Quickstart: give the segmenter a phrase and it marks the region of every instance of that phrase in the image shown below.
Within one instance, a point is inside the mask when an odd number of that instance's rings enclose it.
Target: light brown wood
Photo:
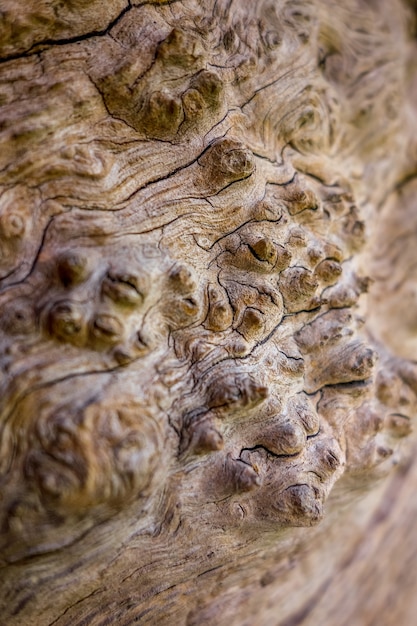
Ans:
[[[412,626],[416,611],[417,539],[414,533],[417,441],[412,433],[417,404],[416,21],[413,5],[399,0],[193,1],[109,2],[8,0],[0,4],[0,523],[0,624],[7,626],[95,626],[132,624],[238,626],[356,625]]]

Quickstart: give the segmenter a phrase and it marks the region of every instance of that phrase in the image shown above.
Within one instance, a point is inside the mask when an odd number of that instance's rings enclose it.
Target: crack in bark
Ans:
[[[47,224],[44,229],[41,242],[35,256],[30,269],[26,276],[18,281],[10,283],[3,288],[0,288],[0,294],[1,294],[7,291],[11,288],[20,284],[26,281],[31,275],[35,268],[37,262],[44,246],[45,240],[47,235],[47,231],[48,231],[51,225],[57,216],[53,216],[49,218],[49,219]]]
[[[55,46],[60,46],[77,43],[96,37],[101,37],[107,35],[113,27],[117,25],[122,18],[134,7],[131,5],[130,0],[128,0],[128,3],[122,11],[103,29],[76,36],[56,40],[52,39],[46,39],[33,45],[26,51],[5,57],[0,59],[0,64],[6,63],[12,61],[30,57],[38,54]]]
[[[302,452],[298,452],[291,454],[278,454],[273,452],[268,448],[264,445],[258,444],[254,446],[249,448],[242,448],[240,452],[239,460],[244,463],[252,467],[251,465],[240,458],[243,452],[247,451],[248,452],[253,452],[261,449],[265,451],[269,455],[273,457],[278,459],[295,458],[300,456]]]
[[[67,607],[64,612],[59,615],[59,617],[58,617],[48,624],[47,626],[54,626],[62,617],[76,606],[81,603],[85,600],[96,595],[98,593],[102,592],[102,588],[98,588],[86,595]]]

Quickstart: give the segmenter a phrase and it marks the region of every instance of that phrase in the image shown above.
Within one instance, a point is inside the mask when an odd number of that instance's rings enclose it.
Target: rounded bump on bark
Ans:
[[[209,113],[216,111],[219,106],[223,89],[223,82],[220,78],[217,73],[207,70],[203,70],[192,77],[189,88],[184,91],[181,97],[185,116],[187,121],[198,121]]]
[[[226,252],[220,257],[219,262],[221,266],[225,265],[260,274],[267,274],[278,273],[289,266],[291,259],[291,253],[285,247],[275,243],[270,237],[260,235],[254,232],[249,232],[241,235],[242,240],[234,247],[232,241],[226,243]]]
[[[322,462],[328,472],[332,473],[337,471],[340,466],[341,466],[342,462],[338,455],[336,451],[335,451],[330,448],[324,450],[321,459]]]
[[[281,273],[279,283],[286,310],[291,313],[303,310],[310,310],[318,305],[317,299],[313,297],[318,287],[318,280],[312,272],[303,267],[294,266],[287,269]]]
[[[309,372],[306,378],[306,389],[310,392],[315,391],[326,385],[335,385],[365,381],[371,377],[378,357],[377,352],[366,344],[355,340],[342,346],[334,346],[323,354],[316,356],[314,353],[311,358],[313,367],[310,366]]]
[[[283,492],[279,496],[278,502],[276,506],[279,512],[280,519],[285,525],[297,527],[298,526],[311,526],[317,524],[323,518],[323,505],[321,493],[317,488],[307,484],[297,484],[289,487]]]
[[[361,348],[351,354],[346,362],[347,366],[355,377],[354,380],[363,380],[369,377],[372,372],[377,359],[377,353],[369,347],[365,346],[361,346]]]
[[[323,250],[326,258],[327,259],[341,263],[344,258],[343,252],[339,246],[329,241],[324,244]]]
[[[168,273],[168,286],[169,293],[165,303],[163,314],[172,329],[184,328],[197,322],[202,315],[204,304],[204,299],[198,289],[195,273],[190,268],[183,264],[176,264]]]
[[[224,290],[218,289],[211,286],[208,291],[209,309],[207,317],[204,324],[204,327],[215,332],[221,332],[232,326],[233,318],[233,312]]]
[[[232,374],[226,374],[222,376],[221,373],[208,386],[206,398],[206,404],[209,408],[216,409],[226,409],[229,411],[237,410],[241,408],[247,408],[256,406],[265,400],[268,396],[268,388],[255,380],[250,375]]]
[[[216,332],[220,332],[225,330],[231,326],[233,319],[233,313],[230,306],[223,302],[215,302],[210,308],[208,317],[205,326],[207,329],[212,330]]]
[[[184,293],[194,289],[196,285],[195,279],[191,270],[186,266],[182,264],[176,264],[170,271],[168,276],[170,284],[174,290],[180,293]]]
[[[413,424],[411,420],[406,416],[398,414],[393,414],[388,417],[387,424],[388,429],[394,437],[398,438],[402,438],[407,437],[412,433],[413,429]]]
[[[223,153],[219,164],[219,168],[222,173],[233,178],[242,178],[248,176],[254,172],[253,154],[247,149],[239,146],[240,147],[234,147]]]
[[[246,340],[249,341],[255,339],[261,335],[265,325],[264,317],[261,312],[256,309],[248,307],[243,313],[242,320],[237,329],[239,333],[241,333]]]
[[[24,544],[30,534],[30,529],[35,526],[43,512],[43,509],[38,497],[34,493],[22,500],[21,498],[16,498],[8,508],[6,516],[6,526],[5,530],[13,536],[19,537],[21,544]],[[14,560],[8,554],[8,556],[9,562]],[[22,547],[23,546],[19,546],[18,553]]]
[[[265,23],[263,30],[262,28],[261,37],[262,41],[266,49],[273,51],[281,45],[282,41],[282,37],[278,31],[274,30],[269,30]]]
[[[24,217],[17,212],[12,211],[8,211],[0,216],[0,231],[3,236],[7,239],[21,238],[24,234],[26,229],[26,225]]]
[[[318,197],[312,190],[307,188],[298,181],[290,184],[283,188],[283,198],[288,211],[291,216],[296,215],[306,210],[316,211],[320,205],[320,202]]]
[[[216,72],[209,70],[203,70],[193,77],[190,84],[192,88],[199,92],[207,106],[214,107],[218,105],[223,88],[223,82]]]
[[[384,414],[379,411],[374,410],[365,405],[362,410],[357,411],[360,418],[364,422],[362,427],[364,431],[368,434],[374,435],[383,430],[384,426]]]
[[[126,365],[134,360],[138,355],[127,347],[122,345],[123,346],[116,346],[112,353],[114,360],[120,365]]]
[[[201,43],[198,38],[191,33],[178,28],[173,28],[169,34],[159,45],[156,52],[156,58],[164,63],[164,65],[171,65],[186,69],[192,68],[203,55],[203,51]]]
[[[289,403],[288,411],[290,415],[299,420],[305,430],[307,436],[314,436],[319,432],[320,424],[320,419],[317,411],[310,400],[307,395],[303,393],[298,393]]]
[[[376,395],[379,401],[388,406],[396,407],[400,391],[401,382],[396,374],[392,370],[385,368],[379,369],[376,379]]]
[[[244,243],[233,257],[231,262],[238,267],[240,266],[249,271],[255,271],[261,273],[266,273],[279,272],[288,267],[291,260],[291,252],[283,246],[274,242],[270,237],[250,232],[243,237]]]
[[[364,454],[365,462],[361,465],[367,467],[373,463],[374,449],[378,441],[381,441],[381,433],[384,441],[386,434],[386,425],[385,412],[380,409],[376,410],[369,402],[365,402],[357,411],[352,427],[356,428],[352,439],[356,446],[351,445],[349,452],[352,456]]]
[[[85,342],[86,328],[85,312],[83,306],[79,303],[68,300],[55,303],[50,309],[48,317],[48,329],[51,336],[61,341],[78,344]]]
[[[338,262],[331,259],[324,259],[316,268],[314,273],[320,280],[326,284],[334,284],[338,280],[342,273],[342,266]]]
[[[288,249],[283,246],[277,245],[277,261],[275,267],[276,270],[281,272],[289,267],[292,257],[291,253]]]
[[[303,352],[309,353],[311,352],[339,342],[342,338],[351,336],[353,333],[351,327],[353,319],[351,312],[345,308],[344,309],[330,310],[308,324],[304,325],[300,330],[295,332],[294,337],[297,344]]]
[[[123,326],[121,321],[115,316],[108,313],[102,313],[98,312],[92,320],[90,332],[93,340],[105,345],[113,345],[119,341],[123,335]]]
[[[152,348],[152,341],[150,341],[149,337],[144,338],[144,334],[141,330],[135,332],[132,339],[131,337],[127,342],[116,344],[112,352],[113,357],[119,365],[125,365],[135,360],[144,356],[150,352]]]
[[[307,250],[307,256],[310,263],[314,268],[318,263],[324,259],[325,254],[321,246],[316,245],[312,244]]]
[[[353,251],[357,251],[364,245],[366,237],[365,223],[359,216],[359,210],[354,204],[350,209],[346,217],[343,218],[341,226],[342,226],[342,231],[347,239],[348,242]]]
[[[334,286],[327,289],[323,292],[323,301],[327,303],[330,309],[340,309],[352,307],[357,303],[360,294],[356,286],[357,285],[339,283]]]
[[[184,118],[184,113],[182,103],[180,98],[163,91],[159,91],[151,94],[147,100],[143,104],[135,126],[139,130],[143,129],[149,138],[162,139],[172,139],[177,133],[180,125]]]
[[[198,302],[195,298],[191,297],[187,297],[178,300],[177,307],[177,321],[180,322],[180,320],[187,322],[191,320],[195,320],[199,315],[201,310]]]
[[[145,296],[145,287],[139,277],[131,273],[120,271],[109,271],[103,280],[101,287],[102,294],[106,296],[116,303],[122,305],[133,307],[138,307],[143,303]]]
[[[222,138],[214,141],[199,160],[200,165],[204,166],[204,172],[203,176],[211,179],[220,185],[245,179],[249,177],[255,170],[255,166],[253,153],[240,142],[238,141],[226,138]]]
[[[197,118],[203,115],[206,105],[206,104],[202,95],[198,90],[194,88],[190,88],[183,93],[182,98],[182,103],[184,112],[187,119],[192,120]]]
[[[225,460],[225,477],[224,475],[225,482],[229,484],[231,488],[235,493],[248,492],[253,490],[261,486],[262,482],[260,477],[256,470],[250,464],[246,463],[239,459],[233,459],[230,453],[228,453]]]
[[[279,422],[275,425],[267,430],[261,437],[259,441],[266,449],[279,456],[283,455],[287,456],[297,455],[305,448],[307,440],[306,432],[303,426],[295,421],[288,419],[283,422]]]
[[[303,228],[299,226],[294,226],[290,228],[286,244],[291,247],[296,248],[302,248],[308,245],[308,241],[307,234]]]
[[[6,332],[12,335],[27,335],[34,331],[36,327],[35,316],[33,306],[29,298],[20,297],[11,300],[2,306],[2,310],[0,316],[0,327]]]
[[[83,254],[77,251],[67,251],[60,255],[57,260],[57,269],[59,278],[64,287],[73,286],[85,281],[89,274],[89,265],[88,258]]]
[[[236,31],[232,28],[228,28],[223,35],[223,43],[224,47],[227,52],[231,52],[238,44],[238,37]]]
[[[46,416],[42,415],[36,425],[31,447],[25,459],[24,470],[28,485],[38,485],[44,506],[62,515],[75,511],[81,517],[88,515],[91,508],[104,503],[112,504],[137,497],[149,484],[159,456],[160,435],[152,419],[142,407],[139,412],[132,406],[121,406],[116,409],[91,404],[82,410],[64,407],[59,411]]]
[[[252,216],[254,220],[259,221],[272,219],[277,222],[281,219],[283,211],[281,204],[280,204],[275,197],[271,199],[265,198],[259,202],[254,205],[252,209]]]
[[[232,358],[241,358],[247,355],[250,351],[250,347],[247,341],[243,337],[237,336],[232,336],[231,340],[226,344],[227,350],[229,354]]]
[[[277,260],[277,250],[275,245],[273,241],[268,237],[260,237],[260,238],[250,243],[249,244],[249,248],[255,258],[262,262],[264,262],[274,266]]]
[[[218,451],[222,449],[224,444],[223,438],[220,432],[215,427],[211,421],[203,419],[191,427],[190,431],[191,441],[190,446],[194,454],[205,454]]]
[[[391,448],[386,447],[388,446],[378,446],[376,449],[376,453],[379,458],[381,461],[385,460],[389,458],[394,454],[394,450]]]

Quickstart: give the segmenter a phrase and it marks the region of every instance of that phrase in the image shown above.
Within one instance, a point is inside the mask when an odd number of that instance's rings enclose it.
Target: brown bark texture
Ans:
[[[0,625],[5,626],[93,626],[142,624],[168,626],[413,626],[417,613],[417,453],[413,427],[417,406],[417,59],[415,2],[403,0],[106,0],[0,0]]]

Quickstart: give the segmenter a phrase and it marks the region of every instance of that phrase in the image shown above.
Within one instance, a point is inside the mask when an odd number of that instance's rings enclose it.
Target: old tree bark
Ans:
[[[4,0],[0,1],[0,240],[1,415],[0,422],[0,624],[10,626],[140,624],[177,625],[412,625],[417,611],[416,440],[412,433],[417,391],[417,231],[416,54],[413,4],[394,0],[186,0],[180,1]]]

